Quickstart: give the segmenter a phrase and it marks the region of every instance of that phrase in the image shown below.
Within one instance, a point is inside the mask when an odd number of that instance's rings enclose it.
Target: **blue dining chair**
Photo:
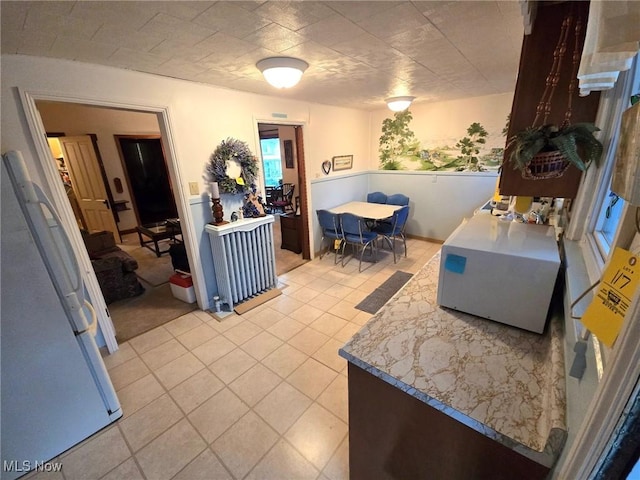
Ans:
[[[344,266],[345,255],[344,250],[347,244],[356,247],[360,250],[359,271],[361,273],[362,259],[366,248],[369,247],[374,258],[374,262],[377,261],[377,255],[375,241],[379,235],[375,232],[371,231],[366,228],[365,220],[361,217],[350,213],[344,213],[340,216],[340,220],[343,238],[342,266]]]
[[[382,223],[377,225],[374,230],[377,234],[381,235],[388,244],[392,251],[394,256],[394,265],[396,262],[396,251],[395,246],[396,238],[402,239],[404,248],[404,255],[407,256],[407,250],[405,233],[404,232],[409,212],[409,206],[407,205],[395,211],[391,219],[391,223]]]
[[[342,251],[344,248],[343,243],[343,235],[340,226],[340,215],[331,212],[327,210],[319,209],[317,213],[318,220],[322,231],[322,236],[320,244],[320,259],[322,259],[323,253],[323,245],[325,238],[330,240],[335,243],[336,239],[341,242]],[[334,254],[335,252],[334,264],[337,264],[337,259],[338,249],[337,250],[334,245]]]
[[[409,205],[409,197],[403,194],[393,194],[388,196],[387,195],[386,204],[394,205],[403,206]]]
[[[382,192],[372,192],[367,195],[367,202],[370,203],[386,204],[387,202],[387,195]]]

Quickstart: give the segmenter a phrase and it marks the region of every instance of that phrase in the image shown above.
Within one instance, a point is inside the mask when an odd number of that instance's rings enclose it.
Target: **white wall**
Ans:
[[[322,209],[329,209],[347,202],[354,201],[365,201],[367,192],[369,191],[369,172],[357,172],[348,174],[328,176],[325,178],[312,180],[310,192],[311,206],[309,221],[310,220],[312,232],[310,236],[310,250],[312,254],[320,252],[321,230],[318,223],[316,211]]]
[[[444,172],[373,171],[369,177],[369,191],[381,191],[387,194],[402,193],[410,197],[410,212],[405,231],[411,235],[434,240],[444,241],[463,220],[473,215],[474,210],[486,203],[493,195],[497,178],[496,173]]]
[[[386,171],[369,171],[322,179],[312,180],[311,190],[312,214],[312,252],[319,252],[321,235],[315,211],[319,209],[328,209],[350,201],[366,201],[367,192],[381,191],[387,194],[402,193],[410,197],[410,212],[406,227],[406,234],[439,241],[444,241],[463,220],[473,215],[474,211],[492,197],[497,179],[496,173],[428,172]]]
[[[314,127],[314,134],[312,138],[308,138],[305,129],[304,144],[305,158],[307,166],[307,178],[311,179],[338,176],[346,174],[366,171],[370,169],[371,152],[369,146],[370,135],[369,126],[370,112],[364,112],[349,110],[342,112],[333,111],[331,107],[323,105],[316,105],[309,115],[309,128]],[[333,156],[353,155],[353,168],[349,170],[336,172],[332,170],[326,176],[320,167],[325,160],[331,161]],[[361,122],[357,128],[343,128],[357,121]],[[358,148],[363,144],[366,148]],[[349,111],[349,117],[345,116]],[[321,124],[317,123],[323,119]]]

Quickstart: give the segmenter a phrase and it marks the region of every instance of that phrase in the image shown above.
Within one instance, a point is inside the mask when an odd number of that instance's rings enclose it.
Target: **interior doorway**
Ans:
[[[127,134],[131,132],[160,130],[159,117],[157,113],[61,102],[37,102],[36,106],[46,130],[53,132],[59,143],[75,142],[81,134],[92,128],[99,134],[89,136],[100,164],[100,171],[86,168],[86,158],[80,156],[76,159],[83,179],[93,184],[99,184],[109,193],[107,202],[118,225],[115,229],[116,249],[108,240],[110,252],[99,250],[105,246],[104,236],[96,237],[83,234],[82,239],[106,302],[104,311],[110,318],[118,344],[198,307],[184,302],[172,296],[169,280],[174,270],[171,254],[164,254],[171,239],[160,239],[163,255],[159,256],[140,245],[136,227],[146,223],[157,223],[167,219],[179,219],[161,134],[147,135]],[[52,154],[61,177],[72,170],[68,156],[73,154],[72,147]],[[78,224],[79,229],[94,232],[103,228],[90,227],[82,210]],[[105,295],[104,282],[107,278],[119,285],[107,289],[109,295]],[[122,152],[133,153],[128,165]],[[142,186],[141,190],[146,196],[137,195],[135,187]],[[136,282],[143,286],[144,292],[137,288]],[[122,262],[116,266],[114,255]],[[180,258],[187,261],[186,252]],[[89,150],[88,146],[75,151]],[[184,240],[180,232],[176,238]],[[138,264],[132,267],[132,258]],[[69,184],[79,184],[77,179]],[[116,131],[122,141],[118,142]],[[121,296],[115,293],[125,291]],[[182,266],[183,271],[191,270]],[[118,269],[121,264],[123,272]]]
[[[132,199],[133,206],[140,225],[146,225],[164,221],[178,216],[175,200],[160,136],[145,136],[115,135],[120,156],[125,172],[125,176]]]
[[[304,232],[308,221],[306,209],[301,206],[307,204],[305,179],[304,154],[301,125],[266,123],[259,122],[257,125],[262,165],[263,180],[265,187],[264,197],[268,212],[275,216],[274,229],[274,237],[276,256],[276,270],[279,276],[301,265],[310,259],[308,237]]]

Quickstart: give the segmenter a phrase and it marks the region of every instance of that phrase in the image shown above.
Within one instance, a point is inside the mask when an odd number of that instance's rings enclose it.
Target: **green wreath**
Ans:
[[[206,166],[206,174],[208,182],[217,182],[221,193],[229,193],[234,194],[250,192],[255,187],[255,181],[259,168],[257,158],[253,155],[248,146],[245,142],[232,138],[228,138],[220,143],[211,156],[209,161]],[[241,168],[241,173],[239,178],[230,178],[227,173],[227,161],[237,161]]]

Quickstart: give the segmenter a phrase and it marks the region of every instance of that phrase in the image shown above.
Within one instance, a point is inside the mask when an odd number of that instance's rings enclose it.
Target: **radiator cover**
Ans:
[[[269,289],[277,286],[273,232],[274,218],[272,214],[263,217],[239,220],[234,222],[218,226],[208,224],[204,227],[209,236],[218,291],[221,302],[227,305],[231,311],[237,304]]]

